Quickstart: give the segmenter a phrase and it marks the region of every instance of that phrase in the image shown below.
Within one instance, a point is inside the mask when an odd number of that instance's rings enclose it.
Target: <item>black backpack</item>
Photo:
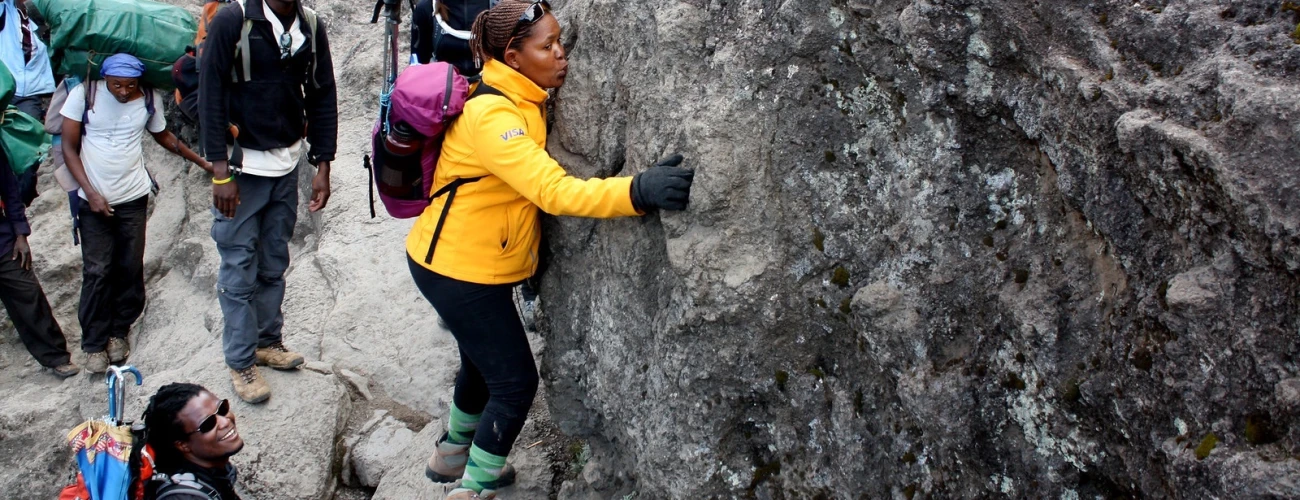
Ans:
[[[223,500],[219,491],[214,487],[202,481],[190,473],[181,473],[170,475],[159,473],[155,473],[150,482],[150,487],[154,492],[153,500],[167,500],[174,497],[179,498],[192,498],[195,492],[203,495],[209,500]]]
[[[469,47],[470,30],[475,19],[479,14],[495,5],[500,0],[423,0],[413,9],[411,35],[411,53],[418,62],[444,61],[455,66],[462,76],[470,77],[477,75],[479,71]]]

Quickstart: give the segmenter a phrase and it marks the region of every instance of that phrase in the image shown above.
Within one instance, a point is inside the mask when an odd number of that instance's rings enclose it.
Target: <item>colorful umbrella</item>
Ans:
[[[138,370],[131,366],[120,367],[112,366],[107,378],[109,410],[109,415],[103,418],[82,423],[68,433],[68,443],[76,457],[78,465],[78,484],[67,488],[83,487],[89,497],[81,500],[127,500],[132,478],[129,468],[132,445],[132,435],[129,422],[123,422],[125,399],[126,374],[134,374],[136,386],[142,384],[142,376]],[[60,498],[82,498],[78,493],[69,494],[65,487],[65,493]]]

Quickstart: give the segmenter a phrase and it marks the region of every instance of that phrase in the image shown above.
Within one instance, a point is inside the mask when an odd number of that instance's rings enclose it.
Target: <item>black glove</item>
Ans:
[[[679,154],[674,154],[659,161],[650,169],[636,175],[631,185],[631,198],[633,206],[639,211],[645,211],[653,209],[684,210],[689,202],[689,193],[694,173],[693,169],[677,167],[684,158]]]

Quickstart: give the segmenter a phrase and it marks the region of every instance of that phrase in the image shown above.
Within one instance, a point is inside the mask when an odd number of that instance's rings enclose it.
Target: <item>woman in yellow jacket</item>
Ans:
[[[462,481],[447,499],[493,498],[497,488],[513,482],[514,472],[504,461],[522,427],[536,391],[539,377],[526,336],[512,299],[511,287],[535,273],[540,239],[539,209],[551,214],[603,218],[640,215],[654,209],[684,210],[694,171],[678,167],[682,157],[675,155],[634,177],[583,180],[569,176],[545,150],[546,126],[543,112],[548,90],[563,85],[568,65],[560,39],[560,27],[545,1],[505,0],[479,15],[473,26],[472,50],[483,65],[481,82],[459,118],[446,133],[434,182],[433,201],[415,223],[406,241],[411,273],[422,294],[431,302],[458,343],[461,360],[447,429],[429,460],[427,475],[437,482]]]

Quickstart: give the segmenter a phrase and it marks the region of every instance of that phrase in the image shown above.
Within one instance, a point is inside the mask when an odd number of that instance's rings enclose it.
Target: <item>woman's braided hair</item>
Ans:
[[[137,439],[132,457],[138,457],[142,441],[152,446],[157,470],[168,471],[178,466],[183,459],[175,446],[174,442],[186,438],[186,432],[178,418],[179,414],[190,401],[207,390],[198,385],[187,383],[174,383],[162,386],[151,398],[143,417],[145,428],[144,440]]]
[[[536,2],[532,0],[503,0],[495,6],[480,13],[476,18],[471,28],[472,36],[470,44],[477,66],[481,67],[486,60],[493,59],[504,61],[504,54],[507,48],[518,48],[531,34],[536,22],[519,25],[519,18]]]

